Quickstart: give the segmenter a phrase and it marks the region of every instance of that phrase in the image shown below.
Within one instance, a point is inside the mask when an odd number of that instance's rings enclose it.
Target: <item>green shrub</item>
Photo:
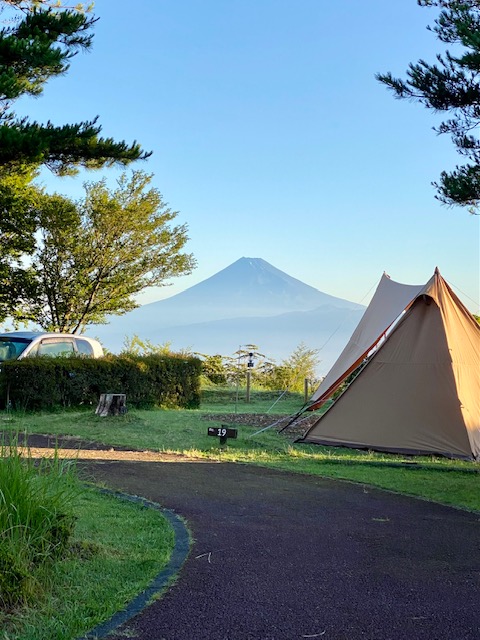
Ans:
[[[201,363],[198,358],[176,355],[150,355],[146,356],[126,355],[122,356],[109,356],[99,359],[75,358],[30,358],[3,363],[0,379],[0,393],[5,403],[6,397],[17,408],[38,410],[96,405],[101,393],[126,393],[128,405],[139,408],[158,407],[181,408],[198,408],[200,401],[200,385]]]

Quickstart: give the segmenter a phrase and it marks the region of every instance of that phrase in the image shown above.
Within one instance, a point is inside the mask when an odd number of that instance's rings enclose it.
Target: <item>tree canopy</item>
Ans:
[[[310,349],[302,341],[292,353],[277,366],[272,367],[267,377],[267,381],[270,388],[282,389],[299,392],[303,391],[305,378],[312,382],[316,380],[316,368],[320,362],[318,349]]]
[[[0,0],[5,5],[15,6],[22,9],[21,18],[7,23],[0,31],[0,165],[31,163],[35,165],[45,165],[59,175],[75,172],[76,167],[99,168],[117,163],[124,164],[150,156],[136,143],[116,142],[112,139],[99,137],[101,129],[96,118],[75,124],[56,125],[50,121],[44,124],[16,117],[13,108],[14,102],[24,95],[37,96],[41,94],[47,80],[68,72],[70,60],[81,50],[89,50],[92,43],[92,27],[96,21],[94,17],[73,9],[48,7],[43,3],[8,2]]]
[[[49,2],[45,0],[0,0],[3,26],[0,33],[0,320],[21,307],[27,298],[31,299],[34,283],[32,269],[25,266],[24,258],[35,250],[35,236],[39,223],[40,209],[46,206],[45,194],[32,183],[41,165],[45,166],[58,175],[74,174],[81,167],[96,169],[117,164],[126,165],[135,160],[148,158],[149,154],[137,144],[100,137],[101,128],[96,118],[73,124],[40,123],[15,114],[14,107],[17,100],[25,96],[40,96],[48,80],[66,73],[73,57],[80,51],[90,49],[93,36],[92,29],[97,19],[85,11],[83,5],[70,6],[61,2]]]
[[[477,215],[480,199],[480,141],[475,132],[480,122],[480,0],[416,0],[421,7],[438,7],[440,12],[431,30],[441,42],[454,46],[454,52],[448,50],[443,54],[438,54],[436,63],[429,63],[423,60],[409,64],[405,80],[394,78],[391,73],[377,74],[377,79],[391,90],[396,98],[413,100],[434,111],[449,113],[451,117],[443,121],[435,131],[440,134],[449,134],[460,155],[467,159],[467,164],[458,166],[451,172],[443,171],[438,182],[433,183],[437,190],[437,197],[443,204],[466,206]]]
[[[148,188],[152,177],[142,172],[134,172],[130,180],[125,174],[119,179],[117,189],[110,190],[104,181],[85,184],[85,197],[77,203],[59,195],[45,196],[40,204],[40,241],[33,258],[35,290],[16,311],[17,319],[34,321],[47,331],[80,332],[86,325],[104,323],[108,314],[121,315],[139,306],[134,296],[148,286],[163,286],[170,277],[190,273],[195,265],[194,256],[181,252],[188,239],[186,225],[171,225],[178,213],[168,208],[157,188]]]
[[[35,246],[34,236],[37,226],[37,207],[41,194],[39,190],[31,184],[32,176],[32,170],[30,166],[19,166],[15,173],[6,172],[0,166],[0,320],[15,311],[17,306],[24,296],[32,292],[33,280],[33,274],[31,269],[23,265],[23,256],[33,251]]]

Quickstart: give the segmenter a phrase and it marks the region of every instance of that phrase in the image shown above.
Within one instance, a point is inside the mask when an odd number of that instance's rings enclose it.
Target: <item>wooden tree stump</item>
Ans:
[[[101,394],[100,396],[99,403],[94,414],[104,417],[110,415],[116,416],[125,414],[127,409],[126,406],[126,394]]]

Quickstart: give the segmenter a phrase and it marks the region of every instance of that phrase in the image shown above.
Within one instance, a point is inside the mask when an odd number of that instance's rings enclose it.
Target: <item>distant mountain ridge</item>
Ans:
[[[172,297],[145,305],[123,316],[110,318],[110,324],[93,327],[88,333],[98,336],[107,348],[114,352],[120,351],[126,336],[137,335],[156,344],[170,342],[173,349],[188,348],[201,353],[230,355],[241,344],[253,343],[260,346],[262,351],[275,359],[287,357],[302,341],[310,348],[319,348],[326,340],[330,343],[328,360],[335,359],[332,353],[341,350],[358,322],[364,310],[363,306],[322,292],[292,277],[260,258],[243,257],[209,278]]]
[[[183,348],[205,354],[232,355],[241,345],[252,344],[258,345],[261,352],[278,362],[288,357],[302,342],[309,348],[318,349],[320,358],[319,375],[325,375],[345,345],[363,315],[363,309],[340,309],[330,306],[325,306],[317,309],[303,312],[292,312],[270,317],[254,317],[232,318],[169,328],[161,331],[166,341],[171,342],[173,350]]]
[[[119,326],[124,319],[128,325],[137,318],[145,329],[186,325],[206,321],[240,317],[253,317],[272,316],[293,311],[307,311],[326,305],[342,308],[353,308],[362,309],[362,306],[324,293],[292,277],[260,258],[249,258],[243,257],[224,269],[203,281],[169,298],[144,305],[125,316],[111,319],[112,326]]]
[[[169,305],[188,308],[195,304],[196,309],[206,306],[215,316],[230,317],[262,315],[273,315],[290,311],[306,311],[328,303],[342,308],[354,306],[354,303],[323,293],[278,269],[261,258],[249,258],[243,257],[211,277],[179,294],[160,302],[165,309]]]

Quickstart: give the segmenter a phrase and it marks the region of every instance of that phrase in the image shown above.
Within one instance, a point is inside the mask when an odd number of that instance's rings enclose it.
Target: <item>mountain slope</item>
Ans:
[[[292,277],[259,258],[242,258],[213,276],[175,296],[143,306],[121,317],[112,317],[109,325],[93,326],[89,333],[97,336],[110,351],[117,352],[121,350],[125,337],[137,335],[156,344],[171,343],[173,349],[188,348],[196,352],[227,355],[232,354],[240,344],[257,344],[262,352],[277,360],[285,359],[302,341],[310,348],[320,348],[327,342],[320,356],[322,360],[322,372],[329,367],[348,339],[364,311],[362,306],[324,293]]]
[[[260,258],[244,258],[240,259],[211,277],[175,296],[154,305],[172,308],[176,305],[185,308],[189,305],[194,305],[199,308],[206,307],[214,311],[216,316],[229,317],[268,315],[276,315],[283,312],[309,310],[325,304],[332,304],[342,307],[356,306],[349,302],[326,294],[292,277]]]
[[[230,318],[273,316],[292,311],[305,311],[314,309],[324,305],[332,305],[339,308],[364,308],[359,305],[324,293],[292,277],[259,258],[241,258],[216,274],[184,291],[169,298],[145,305],[124,316],[110,318],[110,327],[127,335],[131,332],[131,327],[137,325],[138,331],[155,332],[160,328],[187,325],[194,323]]]

